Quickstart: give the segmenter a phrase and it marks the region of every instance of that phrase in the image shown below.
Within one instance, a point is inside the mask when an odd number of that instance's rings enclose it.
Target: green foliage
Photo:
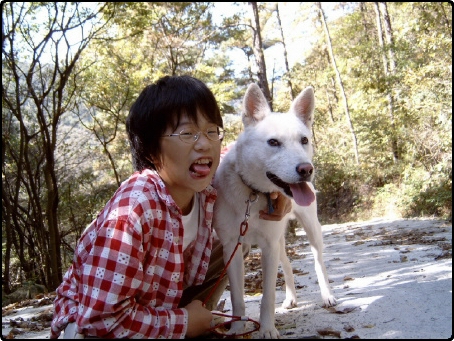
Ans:
[[[404,175],[400,190],[402,197],[402,201],[398,204],[401,208],[403,217],[423,216],[452,217],[452,164],[448,165],[439,165],[438,169],[436,173],[432,173],[420,168],[411,169],[407,168],[404,173]]]
[[[223,119],[224,120],[225,136],[223,140],[223,146],[228,146],[231,142],[235,141],[238,136],[243,130],[243,124],[241,119],[241,115],[236,115],[228,114],[230,115],[225,115]]]
[[[394,46],[385,46],[393,49],[397,63],[395,73],[387,79],[383,72],[383,65],[376,32],[376,15],[372,3],[364,3],[364,11],[356,10],[334,22],[329,22],[334,50],[346,89],[353,123],[357,136],[362,163],[358,166],[353,164],[348,139],[349,130],[343,117],[339,90],[335,84],[322,36],[314,44],[304,63],[296,64],[291,73],[292,82],[297,88],[312,84],[316,91],[316,108],[314,128],[314,143],[316,148],[317,188],[320,192],[319,209],[324,219],[330,221],[389,214],[405,216],[435,215],[445,217],[451,216],[452,122],[452,10],[446,3],[387,3],[391,19],[394,36]],[[392,136],[397,140],[400,158],[395,164],[391,150]],[[390,116],[387,96],[390,92],[394,96],[393,121]]]
[[[317,191],[317,201],[319,218],[322,224],[329,223],[336,223],[368,218],[372,208],[374,192],[375,190],[374,183],[367,180],[378,181],[383,181],[389,174],[376,174],[376,177],[370,173],[366,173],[366,169],[359,167],[353,167],[343,166],[338,163],[322,163],[318,157],[318,161],[315,165],[316,169],[315,183],[315,187]]]
[[[366,220],[375,217],[387,216],[407,218],[414,217],[434,216],[448,219],[452,218],[452,163],[441,165],[433,172],[429,172],[423,168],[414,168],[407,166],[402,169],[398,166],[382,169],[371,166],[356,168],[344,168],[336,164],[326,164],[318,165],[315,182],[317,193],[319,216],[322,223],[330,223],[350,221],[360,219]]]
[[[374,199],[374,203],[373,212],[377,215],[391,214],[406,218],[412,217],[429,216],[442,217],[448,219],[452,218],[452,167],[450,164],[446,169],[436,174],[431,174],[425,170],[420,168],[411,168],[407,167],[403,172],[402,182],[390,183],[378,189],[377,194]]]

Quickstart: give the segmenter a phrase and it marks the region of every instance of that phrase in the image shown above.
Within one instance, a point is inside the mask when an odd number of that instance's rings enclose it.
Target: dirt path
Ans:
[[[307,338],[383,338],[405,338],[452,339],[452,223],[433,219],[378,219],[367,221],[323,226],[325,249],[324,256],[332,287],[338,301],[338,306],[327,309],[323,308],[315,273],[312,255],[303,230],[297,230],[297,236],[288,240],[288,252],[294,271],[298,297],[298,307],[284,311],[280,306],[285,296],[282,279],[278,278],[278,288],[276,298],[276,323],[282,338],[294,339]],[[52,309],[51,304],[38,307],[11,307],[2,309],[2,338],[40,339],[49,337],[48,319]],[[249,268],[246,287],[246,310],[248,317],[259,320],[259,305],[261,297],[261,275],[258,250],[253,249],[248,262]],[[231,312],[229,291],[223,294],[225,313]],[[259,338],[255,332],[250,338]],[[17,334],[10,333],[13,326]]]

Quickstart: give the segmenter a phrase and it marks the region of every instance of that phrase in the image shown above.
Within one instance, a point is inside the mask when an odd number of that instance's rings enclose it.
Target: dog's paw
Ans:
[[[287,309],[289,309],[297,307],[297,301],[294,299],[285,299],[282,304],[282,308]]]
[[[322,297],[324,304],[325,307],[329,307],[334,306],[338,303],[337,302],[336,298],[332,295],[329,295],[325,297]]]
[[[226,334],[232,336],[243,334],[245,331],[245,322],[241,321],[237,321],[232,323],[230,328],[227,332]]]
[[[259,332],[260,338],[263,339],[278,339],[280,338],[280,334],[278,330],[273,326],[271,327],[267,327],[261,326]]]

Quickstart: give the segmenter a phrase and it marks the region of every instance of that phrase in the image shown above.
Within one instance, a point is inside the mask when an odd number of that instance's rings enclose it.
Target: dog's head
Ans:
[[[312,162],[313,150],[311,142],[311,130],[315,105],[314,92],[312,87],[308,87],[302,91],[292,103],[288,113],[275,113],[271,111],[266,99],[258,85],[252,83],[247,90],[243,102],[244,111],[242,118],[245,129],[238,139],[237,144],[237,153],[238,170],[243,178],[252,186],[260,191],[267,192],[279,190],[289,196],[294,198],[296,203],[303,206],[310,205],[315,199],[315,195],[308,184],[314,177],[314,168]]]

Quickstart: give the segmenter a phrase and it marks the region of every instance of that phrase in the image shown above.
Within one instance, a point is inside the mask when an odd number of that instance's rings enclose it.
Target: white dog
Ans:
[[[242,119],[245,128],[220,164],[214,178],[214,185],[218,192],[218,197],[214,209],[214,227],[223,246],[224,254],[224,263],[228,262],[238,242],[242,223],[247,230],[242,240],[243,246],[258,245],[261,251],[263,294],[260,309],[260,338],[279,338],[279,333],[275,327],[275,292],[279,261],[284,271],[286,287],[286,297],[282,305],[285,308],[296,307],[297,301],[292,268],[285,250],[285,233],[288,220],[295,217],[305,229],[315,260],[315,268],[324,305],[328,307],[337,303],[329,286],[328,278],[323,259],[323,242],[321,226],[318,220],[315,194],[315,190],[311,182],[315,173],[312,162],[311,127],[313,122],[314,102],[314,93],[311,87],[305,88],[293,102],[289,113],[272,113],[260,87],[252,83],[248,88],[243,101],[244,111]],[[244,289],[244,273],[243,254],[240,247],[232,259],[227,271],[230,287],[233,316],[245,316]],[[279,222],[269,221],[259,219],[259,212],[269,201],[266,194],[274,191],[279,191],[292,198],[293,211]],[[233,322],[228,334],[241,334],[245,327],[245,322]]]

